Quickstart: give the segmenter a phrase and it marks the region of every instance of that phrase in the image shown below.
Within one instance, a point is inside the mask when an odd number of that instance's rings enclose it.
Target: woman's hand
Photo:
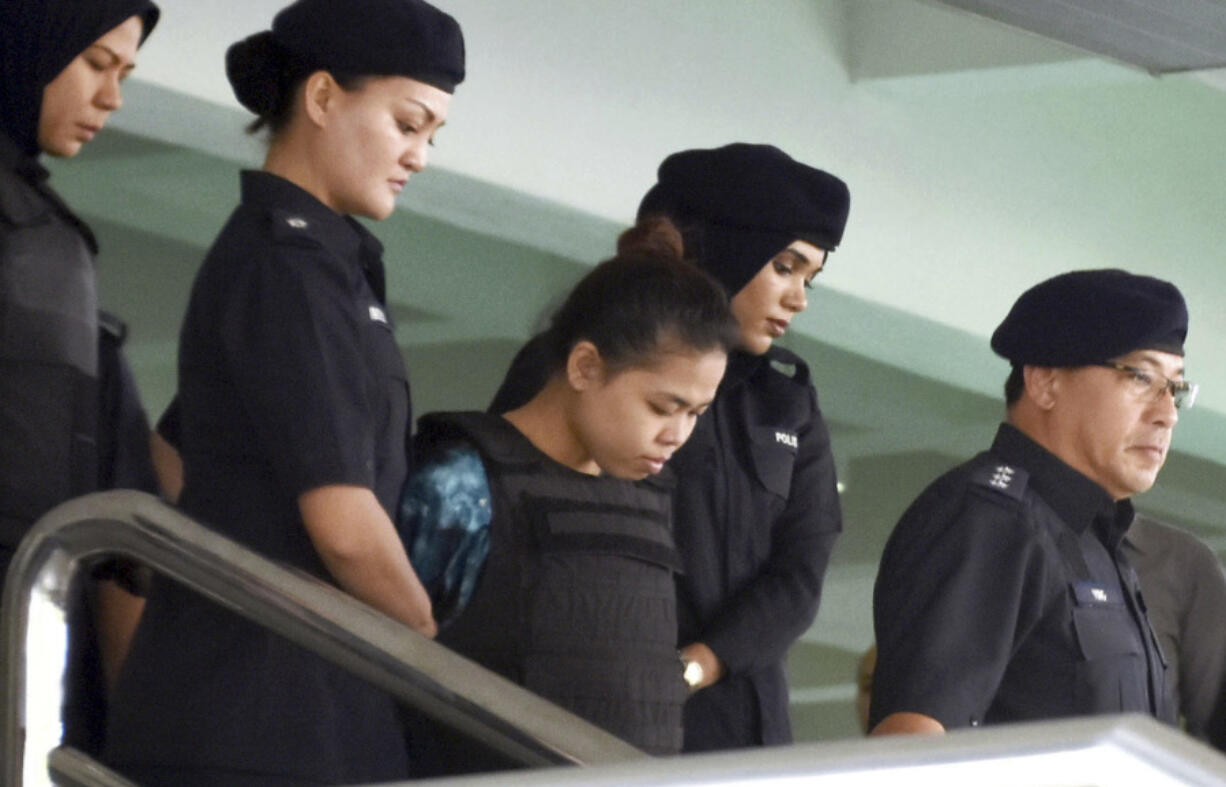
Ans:
[[[691,691],[698,691],[717,682],[725,676],[726,669],[723,663],[714,652],[705,643],[696,642],[683,647],[679,652],[682,662],[694,661],[702,668],[703,675],[702,680],[691,686]]]
[[[429,596],[409,562],[402,543],[390,519],[370,489],[356,486],[332,485],[314,489],[300,495],[298,503],[306,529],[317,553],[339,586],[350,594],[429,637],[437,635],[437,625],[433,618]]]

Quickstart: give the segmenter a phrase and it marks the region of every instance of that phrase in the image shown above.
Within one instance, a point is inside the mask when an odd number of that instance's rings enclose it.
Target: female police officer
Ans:
[[[638,216],[666,215],[682,228],[687,251],[727,289],[741,338],[710,410],[700,419],[689,442],[675,453],[670,464],[678,479],[673,511],[676,540],[685,571],[678,584],[679,644],[686,679],[694,692],[684,708],[685,750],[692,751],[790,742],[783,660],[787,650],[816,616],[826,564],[842,524],[829,438],[804,361],[773,343],[808,304],[804,292],[840,241],[849,208],[849,191],[839,178],[800,163],[770,145],[733,144],[718,149],[682,151],[667,158],[659,168],[658,181],[642,200]],[[518,356],[490,409],[500,413],[518,406],[542,384],[540,347],[536,339]]]
[[[70,159],[92,140],[122,103],[121,82],[134,69],[137,49],[158,21],[159,9],[148,0],[6,0],[0,4],[0,586],[19,540],[38,517],[64,500],[120,482],[102,448],[119,429],[111,410],[99,407],[99,383],[109,381],[107,357],[122,365],[117,345],[108,355],[109,335],[99,329],[94,256],[98,249],[92,232],[47,184],[48,172],[36,160],[41,153]],[[64,743],[94,753],[102,722],[101,678],[90,659],[95,643],[90,612],[96,586],[92,582],[77,584],[70,605],[70,642],[64,712]]]
[[[702,265],[726,286],[741,333],[740,351],[733,353],[716,399],[690,440],[671,460],[679,481],[674,504],[676,535],[685,570],[678,587],[680,642],[688,681],[695,692],[685,707],[685,747],[687,751],[790,742],[783,660],[787,650],[816,615],[824,571],[841,523],[829,437],[805,363],[797,356],[772,344],[807,305],[806,290],[841,239],[849,207],[849,191],[840,179],[800,163],[771,146],[736,144],[713,150],[691,150],[672,155],[661,164],[657,183],[640,204],[639,215],[667,214],[680,224]]]
[[[407,470],[405,448],[410,406],[407,381],[386,305],[380,244],[349,215],[386,219],[410,175],[425,168],[428,143],[445,119],[452,91],[464,76],[462,32],[454,19],[421,0],[299,0],[276,15],[271,29],[234,44],[227,54],[227,73],[238,97],[273,133],[264,169],[242,175],[242,200],[208,254],[195,283],[181,335],[179,391],[180,446],[186,473],[179,505],[198,519],[261,552],[327,580],[425,634],[435,632],[428,598],[412,570],[389,517]],[[120,679],[110,721],[107,760],[139,781],[182,784],[259,784],[365,782],[406,776],[404,743],[390,700],[339,669],[167,582],[155,585]]]
[[[97,246],[92,232],[47,185],[48,172],[36,162],[40,152],[65,159],[76,155],[98,132],[121,103],[121,82],[134,67],[137,48],[158,21],[158,8],[148,0],[5,0],[0,10],[0,436],[0,582],[16,545],[31,523],[54,505],[98,488],[94,435],[97,420],[98,324],[94,261]]]

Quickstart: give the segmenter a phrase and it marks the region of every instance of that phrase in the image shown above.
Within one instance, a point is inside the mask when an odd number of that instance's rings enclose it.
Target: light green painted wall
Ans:
[[[846,239],[823,283],[826,287],[986,338],[1019,292],[1042,278],[1070,268],[1113,265],[1167,276],[1188,290],[1194,317],[1189,363],[1206,384],[1203,406],[1226,411],[1226,368],[1208,361],[1226,328],[1213,295],[1226,285],[1226,269],[1219,263],[1226,236],[1219,218],[1226,196],[1220,138],[1226,115],[1226,94],[1185,77],[1160,79],[1095,59],[1057,61],[1061,47],[945,7],[913,0],[630,0],[449,1],[441,3],[465,25],[470,77],[459,89],[433,159],[436,168],[472,188],[409,189],[405,204],[427,215],[587,261],[602,254],[599,236],[515,218],[517,206],[501,210],[469,197],[483,184],[501,186],[529,204],[525,215],[544,216],[552,205],[611,222],[627,222],[663,155],[678,149],[743,139],[774,142],[796,156],[844,176],[853,187],[853,211]],[[119,118],[120,125],[221,155],[254,156],[235,133],[238,116],[219,67],[226,43],[267,23],[281,0],[221,0],[215,4],[166,0],[164,22],[143,53],[139,79],[217,104],[169,112],[135,101]],[[820,300],[799,327],[845,349],[866,351],[900,365],[940,366],[940,358],[915,361],[908,343],[864,332],[823,320]],[[995,376],[959,367],[934,371],[982,393],[995,392]],[[1176,438],[1196,454],[1223,457],[1219,430]]]
[[[854,656],[872,640],[868,608],[876,556],[894,519],[925,480],[988,443],[1000,412],[999,388],[1007,367],[987,349],[987,337],[1023,288],[1068,268],[1119,266],[1170,278],[1184,288],[1192,308],[1189,373],[1206,384],[1202,407],[1186,414],[1158,488],[1137,502],[1225,547],[1226,368],[1219,360],[1226,316],[1216,301],[1225,284],[1226,157],[1220,154],[1226,95],[1190,78],[1157,79],[1097,60],[1058,61],[1050,45],[914,0],[631,0],[619,4],[593,0],[439,0],[466,26],[471,78],[460,88],[431,170],[413,180],[397,217],[375,228],[388,247],[389,280],[419,410],[483,405],[512,353],[556,294],[608,251],[664,155],[678,149],[741,139],[772,142],[847,179],[853,192],[852,222],[790,344],[814,367],[844,483],[847,529],[836,553],[820,619],[794,654],[793,673],[809,701],[797,705],[798,730],[807,737],[855,734],[848,697]],[[132,322],[131,353],[152,412],[158,412],[173,392],[176,333],[192,272],[237,196],[237,166],[259,161],[260,145],[240,135],[243,115],[233,106],[219,69],[225,44],[266,24],[281,0],[163,0],[164,22],[146,49],[118,127],[137,133],[103,135],[79,160],[55,163],[55,183],[100,229],[103,299]],[[930,33],[938,53],[909,54],[896,38]],[[1003,39],[1008,57],[989,57]]]

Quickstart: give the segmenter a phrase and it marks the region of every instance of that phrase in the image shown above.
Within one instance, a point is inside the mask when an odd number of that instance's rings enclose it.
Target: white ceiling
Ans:
[[[1073,46],[1130,64],[1156,74],[1221,68],[1226,65],[1226,3],[1219,0],[939,0],[946,5],[964,9]]]

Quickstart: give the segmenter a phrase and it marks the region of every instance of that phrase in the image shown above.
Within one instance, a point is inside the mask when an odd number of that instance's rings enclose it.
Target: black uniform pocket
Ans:
[[[371,304],[366,307],[370,313],[363,328],[363,341],[368,356],[367,393],[374,421],[373,426],[376,495],[385,506],[394,506],[399,487],[407,471],[411,410],[410,390],[403,358],[391,325],[380,306]]]
[[[528,629],[522,661],[523,686],[640,747],[658,754],[677,753],[681,744],[681,710],[686,694],[676,650],[677,625],[674,574],[678,562],[664,526],[590,511],[553,511],[545,516],[544,534],[531,588],[526,588]]]
[[[798,445],[798,435],[783,428],[767,427],[751,427],[750,432],[750,452],[756,477],[769,491],[785,499],[789,496],[792,476]]]
[[[409,407],[408,377],[403,358],[392,327],[387,321],[378,319],[383,313],[381,308],[370,305],[371,319],[366,328],[367,335],[366,339],[371,353],[374,382],[379,394],[386,398],[387,406],[383,414],[384,425],[393,426],[402,421],[407,422]]]
[[[1149,708],[1145,656],[1133,620],[1126,607],[1118,603],[1080,604],[1073,609],[1073,623],[1082,658],[1076,665],[1076,709],[1082,714],[1134,711],[1147,712]]]

